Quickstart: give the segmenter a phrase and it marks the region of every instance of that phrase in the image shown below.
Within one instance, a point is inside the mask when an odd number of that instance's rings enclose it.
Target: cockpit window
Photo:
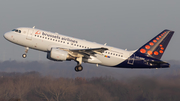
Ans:
[[[11,30],[19,33],[21,33],[21,30],[15,29]]]
[[[18,32],[18,30],[15,30],[15,32]]]
[[[15,29],[11,30],[13,31],[17,30]]]

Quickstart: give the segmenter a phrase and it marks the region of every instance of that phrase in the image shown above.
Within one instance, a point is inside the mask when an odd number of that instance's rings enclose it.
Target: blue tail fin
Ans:
[[[163,31],[159,34],[144,45],[138,49],[135,53],[137,55],[142,56],[153,57],[151,58],[161,59],[162,56],[165,51],[166,48],[170,40],[174,33],[174,31],[171,31],[166,29],[166,30]]]

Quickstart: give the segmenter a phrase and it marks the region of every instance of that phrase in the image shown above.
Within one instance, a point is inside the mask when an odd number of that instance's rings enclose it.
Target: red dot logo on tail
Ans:
[[[158,55],[159,53],[156,51],[154,51],[154,55]]]
[[[149,45],[153,46],[155,44],[152,42],[150,42]]]
[[[153,52],[151,51],[146,52],[150,55],[152,55]]]
[[[146,50],[144,49],[140,49],[141,54],[142,53],[146,53]]]
[[[162,54],[163,52],[163,50],[161,50],[158,52]]]
[[[150,49],[150,46],[148,45],[145,46],[146,49]]]
[[[158,42],[156,41],[158,40],[153,40],[154,43]]]

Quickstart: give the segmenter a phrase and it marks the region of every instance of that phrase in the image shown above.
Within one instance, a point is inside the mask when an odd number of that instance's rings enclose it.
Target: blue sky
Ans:
[[[81,0],[32,0],[28,1],[22,0],[16,0],[14,1],[1,1],[0,6],[0,46],[0,61],[10,60],[24,61],[39,60],[46,61],[46,53],[44,53],[30,49],[26,60],[22,59],[21,55],[24,53],[25,48],[11,43],[4,39],[3,34],[6,32],[18,27],[31,27],[36,26],[36,28],[58,33],[82,39],[84,39],[102,44],[107,43],[107,45],[124,49],[133,50],[137,49],[148,41],[163,30],[166,29],[174,30],[175,33],[167,48],[165,53],[162,58],[164,60],[180,60],[179,56],[180,30],[180,15],[179,11],[180,7],[180,0],[145,0]]]

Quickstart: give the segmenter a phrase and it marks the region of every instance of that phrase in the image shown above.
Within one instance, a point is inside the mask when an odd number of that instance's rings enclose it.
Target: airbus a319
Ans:
[[[128,51],[126,50],[113,47],[96,43],[63,35],[56,33],[46,31],[34,28],[21,27],[19,28],[13,29],[13,30],[4,34],[4,38],[11,42],[21,46],[25,47],[25,53],[21,56],[26,59],[29,48],[48,53],[47,54],[47,59],[49,59],[55,61],[66,61],[73,60],[78,63],[75,67],[75,71],[79,72],[83,70],[82,63],[82,62],[96,64],[97,66],[100,65],[111,67],[122,68],[135,68],[133,69],[142,68],[166,68],[170,67],[170,64],[161,60],[160,60],[170,40],[174,33],[174,31],[168,30],[167,29],[163,31],[159,34],[157,35],[141,47],[139,49],[132,51]]]

